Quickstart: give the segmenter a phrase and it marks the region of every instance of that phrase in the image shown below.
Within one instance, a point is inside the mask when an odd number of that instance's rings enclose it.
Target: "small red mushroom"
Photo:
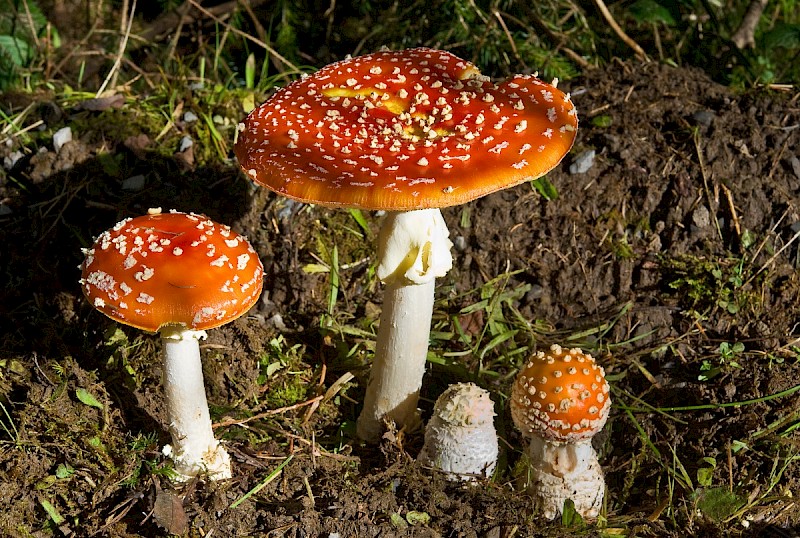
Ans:
[[[439,208],[462,204],[479,197],[542,176],[558,164],[574,142],[578,119],[569,95],[531,75],[517,75],[502,83],[493,83],[472,64],[444,51],[421,48],[398,51],[383,51],[334,63],[279,90],[239,125],[239,137],[234,149],[243,171],[254,181],[292,199],[318,204],[390,211],[379,237],[377,275],[387,284],[371,379],[358,425],[359,437],[372,441],[379,439],[386,421],[392,420],[400,427],[413,425],[418,419],[417,402],[425,366],[433,301],[434,277],[445,275],[452,265],[449,235]]]
[[[578,349],[566,349],[554,344],[548,351],[536,353],[518,374],[512,388],[510,407],[513,421],[525,438],[529,439],[528,455],[530,467],[527,486],[545,517],[552,519],[562,513],[565,500],[571,499],[577,512],[584,517],[596,517],[601,509],[605,486],[602,470],[590,439],[602,429],[607,420],[610,408],[609,387],[602,367],[596,364],[594,358]]]
[[[168,422],[173,444],[165,448],[165,453],[173,457],[179,478],[186,479],[205,471],[212,479],[231,478],[230,457],[213,435],[204,387],[198,340],[206,336],[205,330],[223,325],[245,314],[258,300],[262,287],[263,267],[256,252],[244,237],[202,215],[174,212],[163,214],[157,209],[147,215],[123,220],[97,238],[92,247],[86,250],[80,282],[85,296],[96,309],[116,321],[147,331],[160,333],[164,350],[164,381]]]

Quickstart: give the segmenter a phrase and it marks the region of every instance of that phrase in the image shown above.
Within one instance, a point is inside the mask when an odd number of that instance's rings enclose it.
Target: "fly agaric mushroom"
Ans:
[[[568,498],[573,501],[576,511],[584,517],[592,518],[598,516],[602,503],[605,485],[602,471],[590,439],[602,429],[608,417],[610,408],[609,387],[605,379],[603,368],[596,364],[594,358],[578,349],[566,349],[554,344],[547,352],[538,351],[519,373],[513,385],[510,405],[513,422],[530,442],[528,449],[529,468],[527,487],[546,518],[553,519],[563,512],[564,503]]]
[[[458,383],[449,387],[440,395],[435,404],[432,417],[426,426],[424,446],[418,457],[418,461],[424,465],[444,471],[450,480],[472,481],[479,477],[490,477],[496,466],[499,449],[496,431],[493,422],[494,414],[494,405],[487,391],[471,383]]]
[[[116,321],[150,332],[159,332],[164,350],[163,382],[166,394],[167,417],[173,445],[165,447],[164,454],[172,456],[179,479],[187,479],[205,471],[211,479],[231,478],[230,456],[214,437],[204,387],[198,340],[206,336],[206,330],[228,323],[247,312],[256,303],[262,288],[263,267],[256,252],[244,237],[202,215],[174,212],[163,214],[156,208],[147,215],[123,220],[99,236],[91,248],[85,251],[81,282],[84,294],[95,308]]]
[[[374,442],[380,438],[386,421],[394,421],[398,427],[412,427],[418,420],[417,404],[427,355],[435,277],[444,275],[452,267],[449,234],[439,208],[462,204],[482,196],[542,176],[558,164],[571,147],[576,134],[577,115],[569,96],[534,76],[518,75],[495,85],[472,64],[444,51],[421,48],[398,51],[383,51],[334,63],[279,90],[239,124],[239,137],[234,150],[242,169],[253,181],[285,196],[308,203],[389,211],[379,235],[377,274],[386,287],[371,376],[357,430],[360,438]]]

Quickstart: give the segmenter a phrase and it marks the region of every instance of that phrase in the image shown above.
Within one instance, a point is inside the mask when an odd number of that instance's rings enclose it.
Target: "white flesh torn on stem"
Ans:
[[[205,473],[213,480],[226,479],[232,476],[230,456],[214,437],[205,391],[198,339],[207,337],[205,331],[186,330],[178,326],[160,329],[164,353],[163,383],[172,445],[165,446],[163,452],[173,459],[178,480],[187,480],[201,473]]]
[[[417,406],[426,363],[434,296],[435,278],[443,276],[452,268],[451,242],[448,237],[449,232],[439,209],[421,210],[388,214],[379,235],[377,276],[386,284],[376,345],[375,357],[361,415],[357,423],[358,436],[368,442],[379,442],[387,422],[394,422],[398,428],[412,429],[420,422]]]
[[[605,491],[605,483],[603,473],[590,439],[566,442],[550,441],[536,435],[531,435],[528,449],[529,469],[527,488],[546,519],[554,519],[562,514],[565,501],[571,499],[577,512],[584,518],[596,518],[600,512]]]

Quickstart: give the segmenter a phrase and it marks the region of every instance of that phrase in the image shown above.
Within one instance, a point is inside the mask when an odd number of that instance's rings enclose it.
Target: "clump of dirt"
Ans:
[[[426,412],[448,381],[473,380],[490,389],[496,402],[503,455],[494,480],[470,486],[450,483],[413,462],[422,442],[421,432],[395,432],[379,447],[362,446],[354,439],[353,426],[365,385],[381,286],[371,276],[368,245],[379,216],[362,231],[347,213],[289,202],[248,184],[234,166],[201,167],[140,148],[76,132],[82,142],[18,159],[0,183],[4,238],[0,311],[8,323],[0,334],[0,533],[10,536],[165,536],[168,532],[198,536],[284,535],[289,536],[598,536],[604,528],[639,536],[779,535],[800,524],[791,492],[800,485],[796,453],[800,374],[800,241],[799,109],[797,96],[761,92],[736,95],[696,71],[649,64],[617,64],[592,72],[569,88],[582,116],[577,143],[569,158],[546,179],[559,195],[547,202],[535,186],[526,184],[444,212],[456,244],[454,270],[440,282],[435,322],[439,333],[457,335],[455,319],[466,337],[434,337],[434,360],[422,391]],[[159,448],[167,441],[161,398],[159,350],[154,338],[116,325],[87,306],[78,287],[80,249],[118,220],[156,207],[202,212],[250,237],[268,271],[263,298],[245,319],[211,332],[203,351],[209,401],[235,461],[232,481],[173,485]],[[609,373],[615,403],[607,429],[596,441],[609,485],[601,527],[568,527],[541,521],[516,486],[515,467],[524,448],[504,406],[515,368],[529,351],[553,342],[590,348]],[[517,313],[514,333],[477,354],[471,346],[498,317],[486,308],[468,310],[499,274],[507,297],[496,305]],[[329,271],[333,244],[338,247],[340,285],[333,298]],[[570,174],[570,166],[592,151],[595,155],[586,171]],[[143,174],[142,188],[123,180]],[[271,471],[291,457],[280,474]]]

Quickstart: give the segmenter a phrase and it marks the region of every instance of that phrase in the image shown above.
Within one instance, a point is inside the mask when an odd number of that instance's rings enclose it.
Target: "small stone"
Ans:
[[[187,123],[191,123],[196,121],[199,119],[197,115],[191,111],[186,111],[183,116],[183,121]]]
[[[587,172],[593,165],[596,154],[594,148],[583,152],[576,156],[572,164],[570,165],[569,170],[570,174],[582,174]]]
[[[465,236],[459,235],[454,238],[454,246],[455,250],[459,252],[463,252],[467,250],[467,242]]]
[[[53,136],[53,143],[56,153],[60,151],[64,144],[65,144],[73,139],[72,132],[70,127],[65,127],[55,132]]]
[[[710,225],[711,221],[710,214],[708,209],[705,205],[700,205],[695,210],[692,215],[692,221],[695,226],[700,229],[706,228]]]
[[[691,116],[694,121],[700,126],[708,128],[712,123],[715,118],[714,112],[709,110],[701,110],[696,112]]]
[[[191,137],[187,135],[183,137],[180,139],[179,152],[183,152],[193,146],[193,141]]]
[[[140,174],[139,175],[135,175],[123,180],[122,185],[122,189],[128,191],[138,191],[144,188],[145,182],[145,176]]]
[[[792,169],[797,178],[800,179],[800,159],[796,156],[792,156],[789,160]]]
[[[13,152],[9,155],[4,158],[4,169],[8,170],[12,169],[16,164],[24,155],[22,151],[18,150]]]
[[[292,199],[287,199],[283,202],[283,206],[277,211],[277,215],[278,220],[282,221],[286,221],[293,215],[295,211],[301,203]]]

